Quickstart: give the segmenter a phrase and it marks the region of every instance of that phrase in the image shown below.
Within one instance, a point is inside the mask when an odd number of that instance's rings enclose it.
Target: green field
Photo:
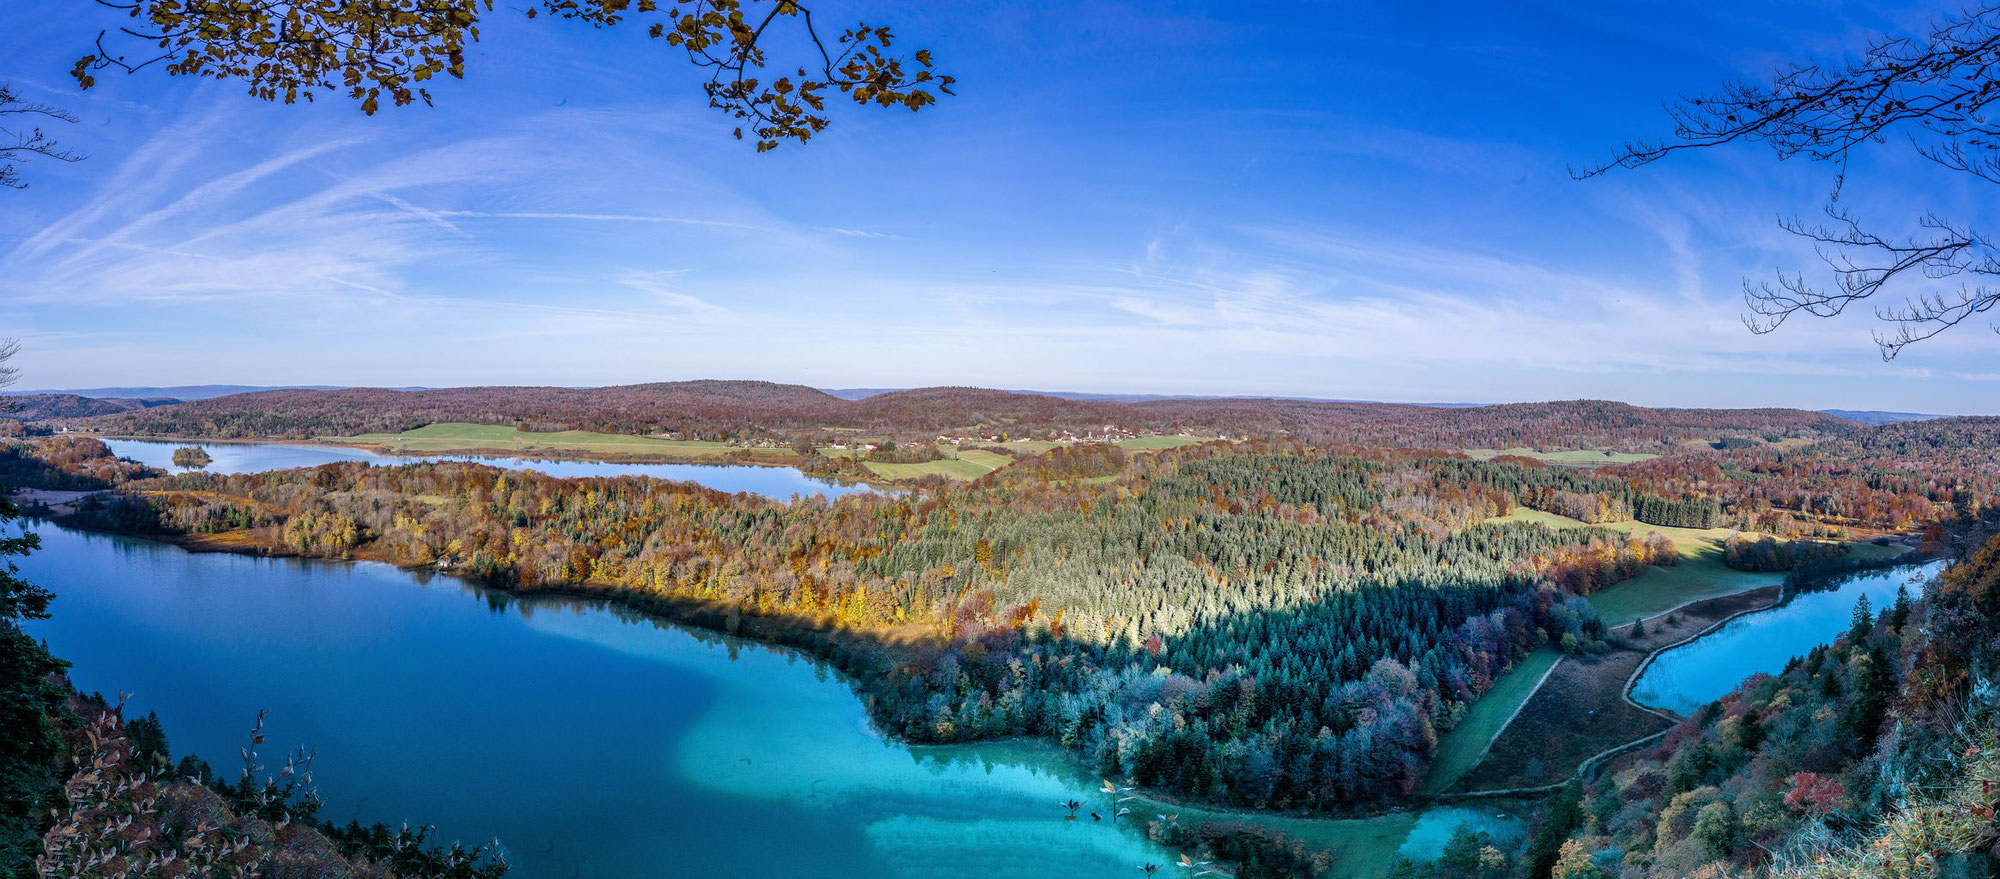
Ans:
[[[1024,440],[1011,440],[996,444],[1011,450],[1035,454],[1042,454],[1064,444],[1051,441],[1041,440]]]
[[[869,470],[884,479],[895,480],[915,479],[930,475],[937,475],[956,480],[972,480],[1012,464],[1016,458],[979,448],[961,448],[941,443],[939,449],[950,457],[941,460],[916,464],[863,462]],[[1122,441],[1117,445],[1134,452],[1146,452],[1174,448],[1209,441],[1200,438],[1176,436],[1148,436]],[[1043,453],[1065,444],[1036,440],[1018,440],[993,444],[1025,456]],[[832,457],[854,457],[867,454],[858,450],[821,449],[820,454]]]
[[[968,449],[956,452],[956,457],[961,460],[971,462],[987,468],[987,472],[1003,468],[1013,463],[1014,459],[1004,454],[975,449]]]
[[[682,441],[646,436],[579,431],[525,432],[510,426],[463,423],[437,423],[399,433],[379,433],[342,437],[318,437],[321,442],[376,445],[395,451],[416,453],[463,451],[483,451],[516,453],[555,452],[612,455],[652,455],[678,457],[717,457],[738,451],[775,456],[790,455],[786,449],[753,449],[714,442]]]
[[[1498,450],[1490,449],[1467,449],[1466,454],[1478,460],[1487,460],[1500,455],[1512,455],[1534,458],[1548,463],[1584,467],[1638,462],[1660,457],[1653,454],[1612,452],[1588,450],[1570,450],[1554,452],[1543,452],[1518,447]]]
[[[1118,442],[1119,447],[1133,451],[1152,451],[1175,448],[1212,441],[1201,437],[1180,436],[1140,436]]]
[[[938,475],[957,480],[976,479],[1011,463],[1012,459],[996,453],[968,450],[957,453],[957,457],[915,464],[886,463],[867,461],[863,463],[869,470],[884,478],[893,480],[914,479],[930,475]]]
[[[1015,459],[1004,454],[972,448],[958,449],[949,444],[939,443],[937,448],[948,457],[937,461],[909,464],[862,461],[863,465],[878,476],[888,480],[918,479],[932,474],[956,480],[968,480],[975,479],[1012,464]],[[869,454],[865,451],[821,449],[820,454],[832,457],[855,457]]]
[[[1642,536],[1654,531],[1670,538],[1680,551],[1681,560],[1671,568],[1656,567],[1635,578],[1620,583],[1592,595],[1589,600],[1608,625],[1622,625],[1636,619],[1652,616],[1685,603],[1782,583],[1783,573],[1738,571],[1722,564],[1723,543],[1732,530],[1723,528],[1693,529],[1658,526],[1631,521],[1591,526],[1577,520],[1524,508],[1493,520],[1537,522],[1552,527],[1599,527]],[[1863,558],[1900,553],[1901,548],[1851,542],[1849,551]]]
[[[1478,763],[1489,743],[1533,693],[1544,674],[1556,664],[1562,654],[1550,647],[1543,647],[1524,658],[1496,681],[1488,691],[1475,701],[1461,722],[1439,740],[1434,761],[1423,787],[1423,792],[1433,794],[1447,789]]]

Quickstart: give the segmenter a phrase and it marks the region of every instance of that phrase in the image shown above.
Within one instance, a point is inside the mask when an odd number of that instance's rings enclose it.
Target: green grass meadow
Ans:
[[[1533,693],[1536,685],[1560,658],[1561,653],[1552,647],[1545,646],[1524,658],[1497,680],[1487,692],[1474,702],[1460,723],[1440,738],[1433,764],[1422,787],[1425,793],[1437,793],[1447,789],[1478,763],[1489,743]]]
[[[1175,448],[1212,441],[1203,437],[1177,436],[1142,436],[1120,441],[1116,444],[1129,451],[1142,452]]]
[[[956,480],[971,480],[983,476],[997,468],[978,461],[959,458],[946,458],[940,460],[914,464],[864,462],[864,466],[879,476],[893,480],[915,479],[933,475],[937,475]]]
[[[1569,450],[1554,452],[1542,452],[1526,448],[1517,447],[1506,449],[1465,449],[1467,455],[1479,460],[1487,460],[1500,455],[1513,455],[1533,458],[1552,464],[1585,467],[1601,466],[1611,464],[1634,463],[1660,457],[1654,454],[1613,452],[1589,450]]]

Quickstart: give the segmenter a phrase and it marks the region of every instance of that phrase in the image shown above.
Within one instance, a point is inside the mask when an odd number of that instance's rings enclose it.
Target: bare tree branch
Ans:
[[[1820,256],[1834,275],[1831,287],[1812,286],[1799,275],[1778,274],[1775,282],[1745,283],[1745,300],[1752,314],[1745,317],[1746,327],[1759,334],[1775,331],[1790,315],[1801,312],[1818,317],[1837,316],[1853,303],[1873,296],[1897,277],[1915,273],[1932,282],[1963,275],[2000,275],[2000,259],[1974,230],[1954,225],[1932,214],[1922,219],[1923,236],[1892,241],[1865,230],[1849,212],[1829,205],[1830,225],[1808,225],[1794,219],[1779,224],[1788,232],[1813,241]],[[1921,292],[1899,306],[1878,308],[1875,315],[1894,329],[1874,334],[1886,360],[1909,345],[1932,337],[2000,303],[2000,289],[1966,284],[1951,292]]]
[[[343,94],[371,116],[385,99],[396,106],[433,102],[426,83],[440,76],[463,78],[466,46],[479,39],[479,22],[494,9],[492,0],[94,0],[98,5],[122,12],[133,24],[99,33],[93,52],[76,61],[72,73],[82,87],[92,87],[96,73],[110,68],[130,73],[158,64],[169,74],[246,82],[252,96],[269,101],[312,101],[322,93]],[[890,51],[895,39],[890,28],[861,23],[824,37],[800,0],[538,0],[525,14],[578,21],[599,28],[619,26],[634,16],[654,16],[645,33],[685,52],[692,65],[710,71],[704,86],[710,105],[743,124],[734,133],[742,139],[747,126],[761,153],[787,140],[804,143],[827,126],[825,93],[841,92],[856,104],[919,110],[952,93],[953,77],[936,72],[928,49],[901,56]],[[770,30],[786,25],[810,47],[811,60],[779,63],[770,55]],[[122,42],[144,47],[131,58],[114,46]]]
[[[63,162],[78,162],[82,157],[66,149],[35,123],[36,119],[74,124],[78,120],[72,114],[55,107],[23,99],[6,84],[0,84],[0,188],[26,189],[27,184],[21,177],[17,163],[38,157]]]
[[[19,376],[19,369],[8,364],[20,349],[20,341],[13,339],[0,339],[0,388],[9,387],[17,381]]]
[[[1897,240],[1867,231],[1852,214],[1836,206],[1854,148],[1884,142],[1892,132],[1904,134],[1918,154],[1944,167],[2000,184],[2000,17],[2000,5],[1991,2],[1935,24],[1924,38],[1876,38],[1861,54],[1840,63],[1802,63],[1780,70],[1769,84],[1727,83],[1717,93],[1683,98],[1666,106],[1675,132],[1669,141],[1628,143],[1607,163],[1571,171],[1579,179],[1645,166],[1679,152],[1745,141],[1766,143],[1781,161],[1800,156],[1837,165],[1826,225],[1780,222],[1783,229],[1811,241],[1833,274],[1830,286],[1813,285],[1800,274],[1778,273],[1774,281],[1745,282],[1746,324],[1754,333],[1771,333],[1797,312],[1825,318],[1842,313],[1852,303],[1875,296],[1897,279],[1938,281],[1967,274],[2000,275],[2000,253],[1974,229],[1926,214],[1917,234]],[[1916,291],[1902,305],[1877,308],[1876,317],[1892,326],[1875,337],[1885,359],[1995,306],[2000,289],[1970,283],[1953,290]]]

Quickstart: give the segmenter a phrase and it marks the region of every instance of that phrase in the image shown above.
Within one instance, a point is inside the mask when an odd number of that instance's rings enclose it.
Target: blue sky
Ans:
[[[104,20],[90,3],[3,0],[0,79],[83,117],[60,133],[88,161],[29,166],[30,190],[0,195],[0,333],[23,338],[24,387],[197,383],[423,385],[519,383],[581,385],[713,377],[757,378],[833,387],[953,384],[1091,391],[1273,394],[1387,400],[1494,401],[1599,397],[1652,405],[1855,407],[1962,413],[2000,413],[2000,336],[1973,324],[1881,363],[1866,318],[1795,322],[1767,337],[1740,326],[1742,278],[1812,264],[1811,250],[1776,229],[1777,216],[1818,211],[1831,183],[1828,170],[1743,146],[1579,184],[1565,170],[1606,156],[1621,140],[1663,132],[1662,100],[1806,54],[1851,51],[1871,32],[1918,27],[1942,5],[1885,12],[1822,2],[1537,4],[820,3],[821,18],[889,21],[961,79],[961,96],[925,113],[843,110],[822,139],[759,156],[729,137],[727,120],[704,108],[692,69],[643,35],[494,16],[461,81],[436,87],[437,105],[362,116],[350,104],[263,105],[228,84],[109,74],[83,95],[66,78]],[[1892,143],[1858,162],[1843,203],[1894,229],[1932,209],[1977,223],[1993,198]]]

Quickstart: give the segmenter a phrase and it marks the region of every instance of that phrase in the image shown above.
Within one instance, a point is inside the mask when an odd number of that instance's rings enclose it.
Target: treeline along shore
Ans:
[[[1582,597],[1679,557],[1659,535],[1496,520],[1520,505],[1641,512],[1672,528],[1769,518],[1697,496],[1667,497],[1603,472],[1408,450],[1315,449],[1289,442],[1220,443],[1142,456],[1112,456],[1095,447],[1062,448],[959,489],[784,503],[643,478],[565,480],[456,462],[373,468],[357,462],[275,473],[154,475],[115,460],[90,439],[52,438],[13,449],[11,479],[48,488],[116,488],[73,504],[60,520],[79,527],[182,539],[217,548],[380,560],[450,572],[513,590],[590,593],[703,623],[803,645],[845,663],[880,663],[856,679],[880,724],[903,738],[927,743],[1022,735],[1055,741],[1104,773],[1167,793],[1230,806],[1337,811],[1401,800],[1416,792],[1438,741],[1500,673],[1543,643],[1580,653],[1603,648],[1608,634]]]

